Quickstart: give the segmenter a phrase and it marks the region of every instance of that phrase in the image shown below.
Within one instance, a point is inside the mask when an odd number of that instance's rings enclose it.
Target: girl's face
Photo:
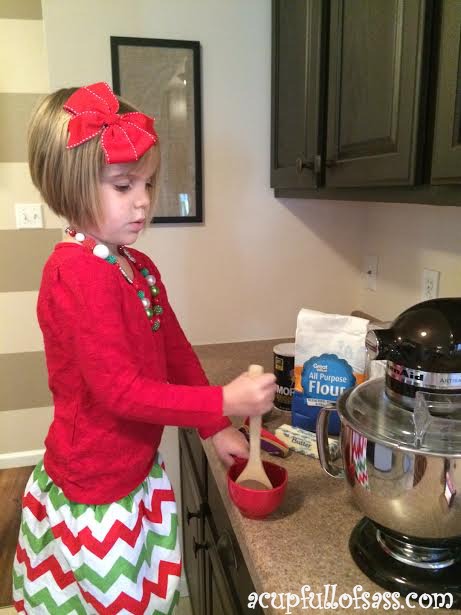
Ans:
[[[105,165],[102,172],[99,189],[102,221],[95,228],[87,229],[88,233],[108,247],[115,254],[118,245],[129,245],[135,242],[140,232],[144,229],[146,220],[149,212],[153,187],[153,170],[150,165],[141,165],[134,163],[122,163],[118,164]]]

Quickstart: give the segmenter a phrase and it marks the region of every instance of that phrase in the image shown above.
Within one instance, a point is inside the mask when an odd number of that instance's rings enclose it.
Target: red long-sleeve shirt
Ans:
[[[88,504],[110,503],[125,496],[145,479],[153,462],[165,425],[197,427],[203,439],[230,425],[230,421],[223,415],[222,387],[209,386],[207,379],[169,304],[166,291],[157,269],[147,256],[132,249],[132,255],[156,277],[160,304],[164,309],[159,330],[154,333],[135,289],[121,274],[117,267],[97,257],[77,243],[59,243],[44,267],[37,309],[40,326],[43,332],[50,387],[54,402],[54,417],[45,441],[44,465],[48,474],[70,500]],[[149,287],[140,273],[135,271],[138,281],[150,297]]]

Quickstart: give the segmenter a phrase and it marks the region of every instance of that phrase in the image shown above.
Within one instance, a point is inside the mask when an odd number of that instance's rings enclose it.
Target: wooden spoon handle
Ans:
[[[255,364],[251,364],[248,369],[248,375],[253,378],[262,375],[264,372],[264,368],[260,365]]]
[[[250,447],[250,452],[249,459],[254,463],[262,466],[262,463],[260,459],[260,437],[262,422],[262,416],[251,416],[249,423]],[[251,378],[257,377],[263,374],[265,369],[260,365],[253,364],[249,366],[248,373]]]
[[[260,457],[260,444],[261,420],[261,416],[251,416],[249,423],[250,449],[249,460],[253,464],[262,465]]]
[[[272,488],[272,484],[265,471],[260,455],[261,416],[251,416],[249,421],[250,441],[250,450],[249,459],[246,466],[236,480],[236,483],[256,490]],[[250,365],[248,371],[249,376],[253,378],[263,374],[263,368],[259,365]]]

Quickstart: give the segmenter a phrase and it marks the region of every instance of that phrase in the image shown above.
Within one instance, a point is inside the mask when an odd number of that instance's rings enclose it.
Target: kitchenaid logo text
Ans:
[[[400,376],[407,379],[419,381],[423,381],[424,377],[424,372],[415,372],[399,365],[389,364],[389,371],[392,376]]]
[[[415,370],[387,361],[387,375],[391,378],[405,384],[411,385],[417,387],[444,389],[456,389],[461,388],[461,373],[446,373],[428,372],[420,370]]]
[[[258,594],[254,592],[248,596],[248,609],[255,609],[257,605],[263,609],[276,609],[287,615],[294,613],[299,613],[300,609],[305,610],[337,610],[337,608],[359,610],[382,609],[386,611],[421,608],[426,609],[451,609],[453,605],[453,595],[449,593],[425,593],[418,596],[414,591],[405,596],[401,596],[398,592],[377,592],[371,593],[363,590],[361,585],[355,585],[351,593],[339,593],[337,584],[325,584],[322,592],[314,592],[309,585],[304,585],[298,593],[289,592],[285,593],[265,592]]]

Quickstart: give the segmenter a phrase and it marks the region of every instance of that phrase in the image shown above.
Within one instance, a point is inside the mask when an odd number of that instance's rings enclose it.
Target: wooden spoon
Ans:
[[[249,421],[250,449],[249,459],[247,464],[242,472],[238,477],[235,482],[247,488],[258,490],[272,489],[273,487],[265,471],[261,460],[260,451],[260,438],[262,421],[261,416],[251,416]],[[258,365],[250,365],[248,372],[249,376],[254,378],[262,374],[264,370],[262,366]]]

